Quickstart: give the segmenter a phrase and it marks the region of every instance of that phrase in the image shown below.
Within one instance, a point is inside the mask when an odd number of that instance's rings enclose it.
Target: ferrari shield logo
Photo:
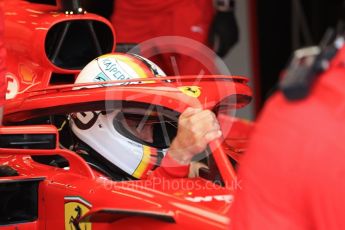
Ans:
[[[198,97],[202,94],[201,93],[200,87],[196,86],[185,86],[181,87],[178,87],[181,92],[189,96],[197,98]]]
[[[92,224],[90,223],[79,223],[80,218],[88,212],[92,206],[90,203],[80,197],[65,197],[64,214],[65,212],[65,230],[91,230],[92,228]]]

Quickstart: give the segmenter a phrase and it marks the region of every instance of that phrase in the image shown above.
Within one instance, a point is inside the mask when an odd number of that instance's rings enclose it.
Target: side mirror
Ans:
[[[95,178],[93,172],[86,162],[78,155],[73,152],[66,149],[59,149],[59,137],[57,128],[55,126],[47,125],[33,125],[31,126],[10,126],[0,127],[0,155],[4,154],[9,155],[17,155],[40,156],[59,155],[66,159],[69,163],[70,172],[74,173],[91,178]]]
[[[44,150],[56,149],[58,145],[58,133],[57,129],[53,126],[45,125],[40,125],[38,126],[16,126],[0,127],[0,148],[15,149],[33,149],[31,150],[39,149]]]

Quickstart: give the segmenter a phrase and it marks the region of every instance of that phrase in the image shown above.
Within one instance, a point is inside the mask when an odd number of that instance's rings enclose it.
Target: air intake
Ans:
[[[98,56],[111,52],[113,47],[114,39],[111,28],[106,24],[102,22],[94,20],[71,20],[69,21],[65,21],[55,24],[48,32],[45,42],[45,49],[46,55],[51,62],[56,66],[63,69],[74,70],[81,70],[85,65]]]

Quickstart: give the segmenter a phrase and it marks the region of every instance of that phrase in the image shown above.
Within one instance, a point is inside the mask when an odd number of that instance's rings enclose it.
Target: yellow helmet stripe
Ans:
[[[121,55],[123,56],[119,55],[117,56],[118,60],[122,61],[128,65],[134,70],[135,70],[139,77],[140,78],[144,78],[149,77],[145,71],[143,71],[143,67],[139,64],[138,60],[137,60],[132,57]]]
[[[141,178],[146,170],[150,163],[150,159],[151,155],[150,147],[146,146],[143,146],[143,156],[141,160],[141,161],[132,175],[133,176],[136,178]]]

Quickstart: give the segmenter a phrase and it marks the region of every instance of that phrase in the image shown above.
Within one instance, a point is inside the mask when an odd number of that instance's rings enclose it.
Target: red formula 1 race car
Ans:
[[[251,98],[251,92],[245,78],[229,76],[191,76],[138,79],[126,80],[127,85],[115,85],[110,82],[73,84],[76,74],[92,59],[102,54],[112,52],[114,48],[114,31],[106,20],[93,14],[72,14],[68,11],[59,12],[56,7],[22,1],[10,0],[5,2],[6,28],[6,41],[8,52],[8,99],[5,106],[4,125],[0,130],[0,229],[148,229],[183,229],[194,227],[201,229],[227,229],[230,220],[227,214],[233,198],[232,194],[237,182],[233,165],[229,160],[237,160],[242,152],[251,126],[232,117],[233,112],[249,103]],[[210,148],[194,160],[206,164],[209,168],[201,170],[198,176],[192,178],[140,180],[126,177],[120,178],[111,171],[106,163],[80,155],[68,148],[73,142],[67,124],[71,114],[98,111],[106,113],[117,108],[139,108],[145,111],[153,111],[156,116],[170,124],[176,123],[180,114],[188,107],[197,107],[211,110],[218,114],[225,141],[217,141],[210,144]]]

